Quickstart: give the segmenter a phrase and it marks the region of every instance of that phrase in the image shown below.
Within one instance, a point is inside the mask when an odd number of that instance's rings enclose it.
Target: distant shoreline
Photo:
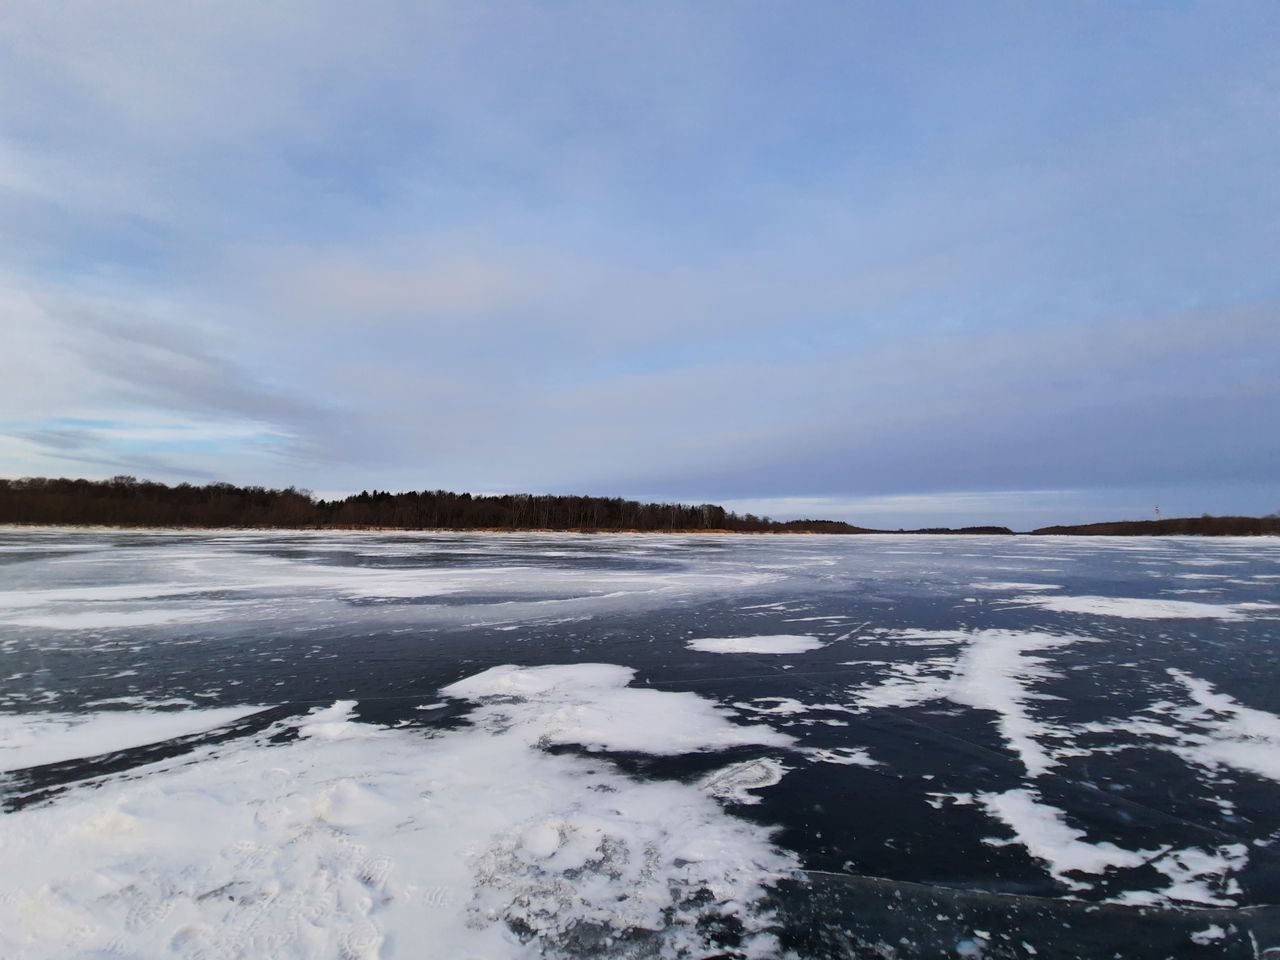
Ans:
[[[1015,530],[997,525],[883,530],[840,521],[811,518],[788,520],[736,513],[714,503],[643,502],[615,497],[555,494],[476,494],[437,490],[395,492],[372,490],[330,501],[298,488],[273,489],[224,483],[170,485],[123,475],[104,480],[29,477],[16,480],[0,479],[0,525],[40,528],[203,531],[222,530],[533,533],[723,535],[738,534],[1014,536]],[[1208,516],[1050,526],[1023,532],[1032,535],[1121,536],[1243,536],[1280,535],[1280,517],[1215,517]]]
[[[567,534],[589,536],[772,536],[873,537],[902,536],[989,537],[994,536],[1027,537],[1079,536],[1092,537],[1147,537],[1158,538],[1181,537],[1280,537],[1280,522],[1273,518],[1210,518],[1237,521],[1265,522],[1265,528],[1259,532],[1239,532],[1229,529],[1214,532],[1149,530],[1118,532],[1098,528],[1130,527],[1146,524],[1180,524],[1181,520],[1155,521],[1130,521],[1053,527],[1022,531],[963,528],[931,528],[907,530],[860,529],[850,532],[831,532],[819,530],[772,530],[742,531],[722,529],[678,529],[656,530],[584,528],[505,528],[358,526],[232,526],[0,523],[0,533],[14,533],[27,531],[204,534],[278,533],[285,534],[413,534],[432,535],[455,534],[497,535],[520,534]],[[1187,521],[1199,521],[1204,518],[1182,518]]]

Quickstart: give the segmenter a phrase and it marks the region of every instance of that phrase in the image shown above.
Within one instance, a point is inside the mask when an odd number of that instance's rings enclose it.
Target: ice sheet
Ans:
[[[1093,596],[1026,595],[1015,598],[1015,602],[1036,605],[1052,611],[1140,619],[1206,619],[1237,620],[1256,615],[1280,614],[1280,605],[1260,603],[1212,604],[1191,601]]]
[[[1016,842],[1024,846],[1032,856],[1046,863],[1051,874],[1073,890],[1086,890],[1092,885],[1070,874],[1102,875],[1111,867],[1139,867],[1159,851],[1136,851],[1124,850],[1109,842],[1092,843],[1084,841],[1085,831],[1067,825],[1064,812],[1044,803],[1035,791],[1022,787],[1001,793],[983,793],[977,798],[991,815],[1008,826],[1016,836],[1014,841],[989,838],[985,842],[994,845]]]
[[[102,630],[135,627],[146,627],[217,620],[226,612],[213,606],[200,609],[172,609],[113,610],[105,609],[79,610],[57,613],[21,612],[7,616],[4,621],[15,626],[60,630]]]
[[[1225,767],[1245,771],[1280,782],[1280,716],[1243,705],[1234,698],[1217,690],[1207,681],[1175,668],[1168,668],[1168,673],[1185,688],[1195,704],[1191,709],[1171,707],[1167,712],[1181,720],[1181,728],[1176,734],[1176,751],[1191,761],[1210,767]]]
[[[766,635],[758,636],[719,638],[700,638],[686,642],[687,648],[700,652],[714,653],[777,654],[797,654],[819,649],[824,645],[822,641],[814,637],[805,635]]]
[[[29,714],[0,716],[0,772],[95,756],[199,733],[232,723],[263,709],[255,706],[239,706],[169,711],[147,710],[128,711],[103,711],[79,714]]]
[[[1213,848],[1128,850],[1108,841],[1088,841],[1084,830],[1068,825],[1066,813],[1045,803],[1034,790],[1020,788],[998,793],[984,793],[977,797],[989,813],[1013,831],[1014,839],[987,838],[985,842],[996,847],[1012,843],[1020,844],[1035,858],[1045,863],[1052,876],[1074,891],[1090,890],[1099,879],[1117,870],[1141,868],[1150,865],[1169,879],[1169,885],[1155,890],[1130,891],[1114,899],[1124,903],[1150,905],[1174,903],[1224,907],[1234,904],[1241,887],[1231,874],[1244,866],[1248,851],[1242,844],[1228,844]]]
[[[1002,738],[1018,755],[1031,777],[1048,772],[1058,761],[1048,744],[1055,735],[1054,727],[1034,717],[1029,705],[1040,696],[1035,690],[1035,683],[1058,675],[1038,653],[1089,638],[1020,631],[984,630],[967,634],[967,642],[956,657],[934,657],[918,662],[905,662],[886,665],[887,679],[851,690],[855,706],[863,710],[910,707],[940,699],[996,713],[996,722]]]
[[[762,724],[743,725],[732,722],[733,712],[693,693],[631,687],[634,669],[608,664],[577,664],[535,667],[497,666],[440,690],[446,696],[477,701],[481,704],[472,714],[472,721],[491,730],[514,730],[534,743],[577,744],[591,749],[671,755],[752,744],[785,747],[794,742],[791,737]]]
[[[774,758],[762,758],[739,762],[717,771],[702,779],[699,786],[707,793],[727,802],[748,805],[760,803],[760,799],[754,792],[778,784],[789,769]]]
[[[337,703],[291,724],[301,736],[282,744],[261,737],[201,752],[196,762],[170,763],[0,819],[0,841],[8,860],[25,866],[0,876],[0,956],[57,957],[79,955],[396,958],[525,957],[579,954],[585,944],[622,944],[642,955],[700,955],[715,949],[699,919],[734,915],[742,921],[749,956],[775,953],[769,915],[756,907],[772,882],[791,873],[796,862],[771,844],[769,830],[727,815],[705,785],[633,780],[600,759],[544,752],[548,734],[596,743],[598,723],[565,718],[581,708],[619,704],[632,721],[669,712],[695,724],[687,731],[627,732],[627,723],[602,738],[611,745],[687,750],[773,740],[729,723],[712,704],[693,705],[693,695],[626,688],[629,671],[605,664],[562,668],[496,669],[449,688],[448,696],[477,698],[472,726],[435,736],[359,723],[354,702]],[[738,793],[765,787],[783,772],[767,759],[733,777]],[[584,697],[569,689],[582,682],[589,688]]]
[[[981,581],[970,584],[974,589],[996,591],[1042,591],[1063,589],[1060,585],[1028,582],[998,582]]]

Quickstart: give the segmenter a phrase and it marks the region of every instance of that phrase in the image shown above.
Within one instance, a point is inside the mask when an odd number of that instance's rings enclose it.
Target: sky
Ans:
[[[303,487],[328,496],[367,489],[569,493],[714,503],[782,518],[816,515],[887,527],[1000,523],[1023,529],[1051,522],[1280,511],[1280,3],[560,2],[6,2],[0,10],[0,476],[108,476]]]

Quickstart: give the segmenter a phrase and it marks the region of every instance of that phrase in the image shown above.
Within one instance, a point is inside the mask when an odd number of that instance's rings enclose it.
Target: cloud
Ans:
[[[337,489],[398,486],[648,494],[695,499],[866,498],[954,491],[1126,489],[1163,481],[1196,484],[1205,494],[1275,475],[1280,397],[1266,359],[1280,352],[1274,251],[1280,244],[1276,68],[1266,16],[1012,9],[979,25],[959,10],[927,19],[824,7],[797,12],[744,3],[730,15],[677,4],[566,7],[534,13],[448,2],[374,7],[281,3],[266,5],[22,5],[0,25],[9,66],[0,96],[0,272],[7,352],[0,354],[0,418],[12,471],[83,465]]]

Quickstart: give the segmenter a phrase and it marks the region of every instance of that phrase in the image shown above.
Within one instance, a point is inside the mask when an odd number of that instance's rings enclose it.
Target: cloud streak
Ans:
[[[6,473],[144,471],[160,479],[203,475],[335,491],[374,486],[578,492],[745,502],[859,504],[868,511],[980,511],[972,495],[1013,516],[1066,489],[1089,509],[1114,510],[1175,487],[1197,511],[1275,510],[1280,396],[1268,359],[1280,355],[1280,221],[1278,19],[1264,4],[1225,18],[1194,10],[933,9],[930,14],[813,7],[798,14],[748,2],[727,14],[687,5],[576,5],[534,12],[456,3],[384,4],[355,17],[340,3],[183,7],[142,2],[120,6],[19,4],[0,26],[7,81],[0,89],[0,304],[9,348],[0,359],[0,468]]]

